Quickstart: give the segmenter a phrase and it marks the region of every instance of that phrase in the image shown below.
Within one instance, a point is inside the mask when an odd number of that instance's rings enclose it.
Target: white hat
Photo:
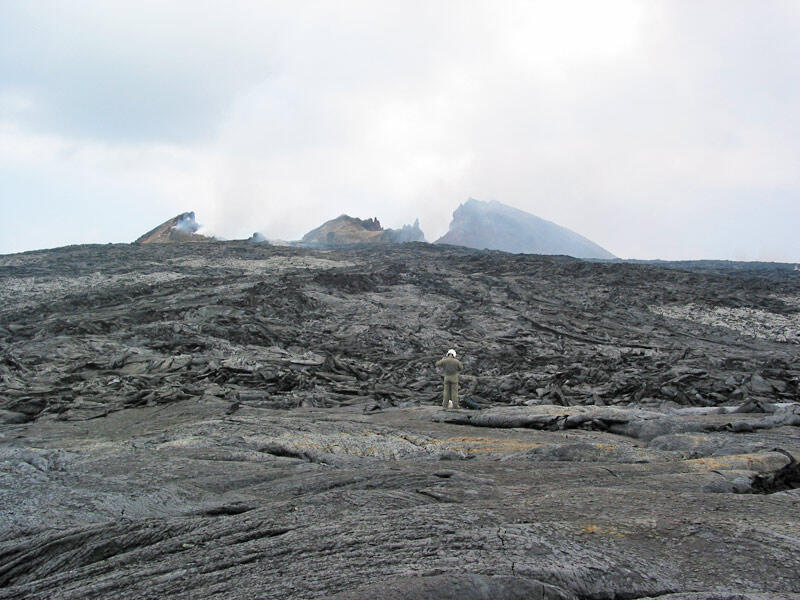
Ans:
[[[454,349],[450,349],[447,351],[447,355],[451,355],[454,357],[456,357],[456,352]]]

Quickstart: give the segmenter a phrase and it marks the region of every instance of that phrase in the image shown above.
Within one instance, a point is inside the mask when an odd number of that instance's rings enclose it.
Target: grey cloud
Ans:
[[[800,258],[800,248],[787,223],[796,222],[800,156],[800,39],[800,8],[794,2],[643,2],[565,3],[341,2],[232,2],[220,11],[211,3],[5,3],[0,24],[0,89],[33,93],[35,102],[28,108],[10,96],[6,104],[19,107],[11,118],[21,129],[92,138],[109,145],[172,142],[183,152],[178,173],[161,166],[146,180],[173,193],[176,208],[195,211],[212,232],[228,237],[248,236],[257,228],[272,237],[296,238],[324,220],[346,212],[397,227],[418,217],[429,240],[445,232],[453,210],[469,196],[507,203],[577,231],[622,257]]]
[[[246,31],[245,40],[235,39],[236,23],[226,23],[229,28],[223,35],[213,35],[214,16],[204,4],[134,3],[44,3],[3,3],[0,31],[0,87],[30,94],[33,106],[18,116],[22,123],[34,130],[103,140],[168,141],[189,141],[211,137],[226,107],[244,87],[270,75],[271,58],[268,43],[262,43],[259,53],[252,53],[248,43],[253,31]],[[227,20],[219,15],[220,25]]]

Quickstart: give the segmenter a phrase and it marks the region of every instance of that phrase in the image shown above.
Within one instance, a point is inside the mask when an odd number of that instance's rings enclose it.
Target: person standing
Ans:
[[[458,374],[463,368],[463,364],[456,359],[456,353],[454,349],[449,349],[445,357],[435,363],[436,367],[443,367],[444,373],[444,386],[442,408],[445,409],[449,407],[456,408],[460,408],[458,396]]]

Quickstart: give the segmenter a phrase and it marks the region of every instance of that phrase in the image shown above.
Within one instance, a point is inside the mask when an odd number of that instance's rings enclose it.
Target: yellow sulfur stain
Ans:
[[[545,444],[504,439],[479,437],[453,437],[444,440],[444,444],[460,447],[469,453],[508,452],[518,452],[542,446]]]
[[[683,461],[692,471],[735,470],[751,470],[758,471],[771,470],[780,466],[776,465],[776,461],[783,462],[780,458],[774,455],[764,454],[742,454],[738,455],[730,455],[715,457],[707,457]]]
[[[626,537],[626,534],[612,526],[607,526],[603,527],[596,525],[587,525],[582,528],[581,533],[589,535],[607,535],[612,537],[621,538]]]

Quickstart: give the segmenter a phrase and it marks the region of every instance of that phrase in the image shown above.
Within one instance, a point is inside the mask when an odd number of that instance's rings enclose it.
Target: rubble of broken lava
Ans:
[[[753,263],[624,263],[504,253],[418,243],[322,250],[234,242],[78,246],[0,257],[0,598],[267,598],[612,598],[730,599],[799,598],[800,458],[800,274],[789,265]],[[482,410],[440,410],[441,378],[433,364],[451,347],[465,364],[460,391]]]

